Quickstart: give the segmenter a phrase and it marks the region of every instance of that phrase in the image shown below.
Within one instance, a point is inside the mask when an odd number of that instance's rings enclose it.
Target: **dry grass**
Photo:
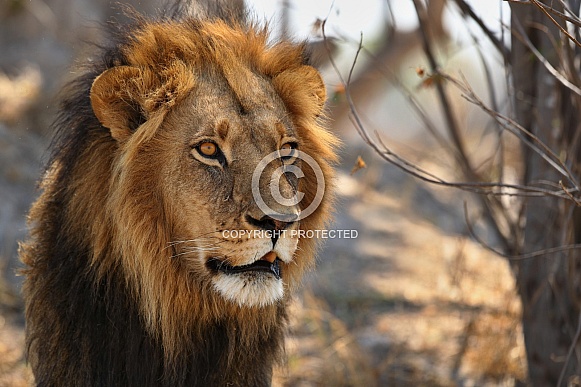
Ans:
[[[345,323],[333,315],[323,300],[308,292],[299,300],[298,298],[291,308],[292,324],[292,336],[287,341],[287,348],[289,356],[287,368],[280,371],[274,384],[280,386],[373,386],[377,385],[377,377],[368,354],[361,348],[356,338],[349,330]]]
[[[288,342],[289,361],[287,367],[279,372],[276,386],[409,386],[413,385],[434,386],[455,386],[461,382],[467,385],[512,385],[525,379],[525,360],[518,302],[509,284],[500,292],[476,286],[486,274],[496,270],[495,266],[504,266],[504,262],[498,260],[491,262],[480,262],[481,266],[472,266],[460,276],[456,273],[448,278],[441,278],[442,283],[448,281],[454,289],[434,289],[430,295],[410,280],[406,290],[409,296],[391,300],[366,298],[335,301],[349,305],[347,318],[343,312],[334,315],[332,306],[319,296],[307,292],[293,304],[292,332]],[[503,280],[511,281],[508,270]],[[422,303],[417,300],[425,297],[429,298]],[[451,268],[446,264],[444,270]]]

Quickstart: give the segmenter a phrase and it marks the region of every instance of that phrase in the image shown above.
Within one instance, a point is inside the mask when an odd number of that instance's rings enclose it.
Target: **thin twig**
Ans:
[[[403,171],[425,182],[436,185],[455,188],[474,193],[484,195],[518,197],[543,197],[550,196],[562,199],[567,199],[570,197],[563,193],[561,189],[555,190],[551,190],[534,186],[527,186],[497,182],[485,183],[487,182],[462,182],[458,183],[454,182],[449,182],[434,175],[422,169],[388,149],[385,144],[381,141],[382,148],[378,147],[368,136],[364,129],[356,114],[352,114],[350,117],[356,128],[365,142],[382,158]]]
[[[496,89],[494,85],[494,81],[490,67],[481,48],[478,44],[478,39],[471,31],[470,33],[474,44],[478,47],[477,51],[485,73],[487,85],[488,86],[490,102],[494,111],[500,111],[496,96]],[[504,129],[494,120],[493,120],[494,124],[498,130],[497,129],[498,141],[498,154],[499,158],[497,170],[500,182],[504,180],[504,166],[505,148],[502,134]],[[477,166],[475,170],[480,170]],[[464,0],[455,0],[459,2]]]
[[[545,14],[561,31],[564,34],[573,42],[579,47],[581,48],[581,43],[574,37],[559,23],[552,17],[543,5],[542,3],[541,3],[537,0],[529,0],[529,2],[536,6],[539,10]]]
[[[581,206],[581,202],[571,194],[567,188],[564,185],[562,181],[563,180],[559,180],[559,184],[563,191],[578,207]]]
[[[503,44],[502,40],[498,39],[492,31],[488,27],[480,17],[473,11],[472,7],[463,0],[454,0],[464,15],[471,18],[478,25],[482,31],[488,38],[492,43],[496,49],[500,52],[504,60],[508,61],[509,56],[510,52],[508,48]]]
[[[581,19],[575,16],[571,10],[568,10],[572,16],[568,16],[568,15],[555,9],[551,6],[539,2],[539,3],[535,5],[542,7],[545,10],[566,21],[571,23],[580,28],[581,28]],[[520,4],[525,5],[532,3],[528,0],[503,0],[509,3]],[[561,4],[565,4],[562,1]]]
[[[578,343],[581,337],[581,311],[578,317],[578,323],[576,332],[568,351],[564,364],[559,377],[558,381],[556,385],[561,386],[566,373],[567,366]]]
[[[545,249],[523,254],[513,255],[507,254],[491,246],[482,240],[475,231],[468,216],[467,205],[464,201],[464,210],[465,220],[469,234],[474,240],[484,248],[494,253],[511,261],[520,261],[532,259],[558,253],[580,249],[581,249],[581,244],[574,244],[566,245]]]
[[[462,83],[446,74],[442,74],[443,77],[453,84],[457,86],[462,93],[464,98],[468,101],[474,104],[486,112],[490,116],[511,133],[515,134],[525,145],[535,152],[561,174],[569,180],[577,190],[580,186],[575,176],[572,172],[548,146],[536,136],[512,119],[487,106],[477,95],[464,78]]]
[[[404,84],[396,74],[389,68],[379,61],[377,57],[363,46],[361,41],[355,41],[345,36],[340,36],[345,42],[357,44],[357,50],[361,50],[366,56],[370,58],[376,66],[376,70],[392,82],[395,86],[407,99],[411,107],[419,117],[426,129],[434,138],[442,148],[448,149],[452,152],[454,151],[445,138],[441,135],[433,122],[409,89]]]
[[[581,88],[569,81],[566,76],[562,74],[550,64],[548,60],[541,54],[527,36],[527,35],[524,31],[523,27],[517,19],[516,27],[518,30],[518,35],[513,29],[512,31],[513,35],[520,41],[529,48],[529,49],[547,70],[552,75],[562,84],[578,95],[581,95]]]
[[[351,96],[349,83],[345,81],[331,54],[330,62],[345,88],[345,96],[350,109],[350,119],[363,140],[382,158],[412,176],[429,183],[442,186],[457,188],[469,192],[486,195],[501,196],[538,197],[550,196],[562,199],[569,199],[569,196],[560,189],[551,190],[535,186],[527,186],[497,182],[488,183],[484,182],[449,182],[421,169],[416,165],[407,161],[389,149],[381,140],[378,144],[369,137],[361,120]],[[497,112],[497,115],[521,130],[524,133],[530,133],[513,121]],[[558,164],[548,158],[546,159],[565,176],[569,178],[566,169],[560,168]],[[330,48],[327,43],[325,28],[326,24],[326,18],[322,24],[322,33],[327,50],[330,55]],[[349,73],[352,74],[357,61],[353,60]],[[472,92],[475,100],[485,106]],[[537,151],[542,155],[542,151],[530,144]],[[568,191],[574,193],[576,188]],[[500,122],[505,127],[506,123]],[[457,86],[461,84],[456,81]]]
[[[459,156],[461,165],[465,173],[467,178],[477,180],[475,171],[472,168],[463,143],[461,137],[452,108],[442,82],[438,81],[434,82],[446,121],[448,131],[453,141]],[[424,52],[427,58],[433,75],[439,74],[439,66],[432,51],[428,36],[427,25],[427,16],[425,6],[418,0],[413,0],[419,23],[419,30],[421,37]]]

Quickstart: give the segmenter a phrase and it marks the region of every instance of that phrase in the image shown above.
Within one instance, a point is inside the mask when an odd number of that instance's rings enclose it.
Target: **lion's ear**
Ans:
[[[142,91],[139,86],[143,84],[142,80],[143,74],[138,68],[129,66],[118,66],[107,70],[98,76],[93,83],[90,92],[91,105],[95,115],[103,126],[110,129],[112,137],[119,141],[124,141],[141,124],[146,120],[145,112],[143,111],[141,97]]]
[[[285,71],[277,75],[273,80],[273,84],[283,100],[292,113],[299,115],[319,116],[322,112],[326,99],[326,89],[320,73],[314,68],[308,65],[304,65],[297,68]]]

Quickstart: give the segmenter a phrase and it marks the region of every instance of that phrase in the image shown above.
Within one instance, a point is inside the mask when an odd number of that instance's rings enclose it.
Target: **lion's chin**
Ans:
[[[241,307],[262,307],[271,305],[282,299],[284,294],[284,288],[282,280],[269,273],[261,272],[244,272],[234,274],[216,273],[212,279],[213,285],[216,290],[221,296],[230,301],[236,303]]]

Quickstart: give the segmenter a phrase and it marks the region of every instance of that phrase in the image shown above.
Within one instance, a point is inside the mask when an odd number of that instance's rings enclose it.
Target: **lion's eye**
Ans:
[[[280,156],[283,160],[287,160],[293,157],[294,157],[297,146],[296,143],[292,143],[290,142],[282,145],[279,150]]]
[[[220,165],[225,166],[226,164],[226,159],[224,155],[220,149],[217,144],[211,141],[203,141],[194,146],[195,151],[201,156],[209,161],[213,162],[212,160],[217,161]]]
[[[219,151],[219,149],[215,143],[209,142],[204,142],[199,145],[198,146],[198,150],[201,155],[208,157],[212,157],[217,155]]]

